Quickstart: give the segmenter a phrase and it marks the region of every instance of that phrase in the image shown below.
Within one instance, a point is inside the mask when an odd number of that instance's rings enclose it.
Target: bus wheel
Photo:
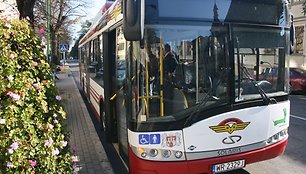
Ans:
[[[288,93],[291,94],[292,94],[292,86],[290,82],[288,88]]]
[[[105,131],[106,127],[106,121],[104,107],[102,106],[100,106],[100,119],[101,127],[102,131]],[[103,105],[102,103],[101,105]]]

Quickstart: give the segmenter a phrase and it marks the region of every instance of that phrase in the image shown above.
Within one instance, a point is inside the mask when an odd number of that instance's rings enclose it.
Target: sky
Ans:
[[[89,2],[93,5],[89,5],[93,7],[89,8],[86,9],[87,13],[86,19],[91,19],[95,17],[98,12],[102,7],[105,3],[105,0],[88,0],[88,2]]]
[[[87,20],[93,19],[105,3],[106,0],[88,0],[88,6],[90,7],[86,8],[85,9],[87,14],[86,17],[83,18],[81,22],[76,25],[74,25],[73,29],[74,35],[73,33],[73,38],[77,39],[78,37],[78,36],[77,32],[81,30],[81,24]],[[72,42],[74,42],[73,40]]]

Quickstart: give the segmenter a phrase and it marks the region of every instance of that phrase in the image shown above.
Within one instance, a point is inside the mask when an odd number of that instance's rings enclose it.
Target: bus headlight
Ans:
[[[134,154],[140,158],[143,159],[157,161],[181,161],[186,160],[185,153],[182,151],[166,149],[147,148],[137,147],[131,146],[131,148]]]
[[[162,155],[164,158],[169,158],[171,155],[171,151],[169,150],[163,150]]]
[[[150,154],[151,157],[156,157],[158,154],[158,150],[156,149],[151,149],[149,154]]]
[[[276,139],[276,142],[279,138],[279,134],[275,134],[273,137],[275,141]]]
[[[272,142],[272,138],[270,137],[267,141],[268,145],[269,144]]]
[[[145,158],[147,155],[147,153],[146,152],[142,152],[141,155],[141,157]]]
[[[145,158],[147,155],[147,153],[144,148],[137,148],[138,155],[139,153],[141,157]]]
[[[175,157],[179,159],[180,158],[182,157],[183,153],[180,151],[176,151],[175,153]]]
[[[268,138],[266,141],[266,144],[269,145],[273,144],[281,140],[282,140],[288,136],[287,131],[289,130],[285,129],[281,131]]]

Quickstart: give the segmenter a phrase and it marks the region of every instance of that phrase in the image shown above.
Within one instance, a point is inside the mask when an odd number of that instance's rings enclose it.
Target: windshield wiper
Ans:
[[[240,67],[243,73],[246,75],[247,79],[251,81],[251,82],[256,88],[261,97],[262,97],[264,105],[274,104],[277,103],[275,99],[274,98],[270,98],[262,88],[256,80],[252,78],[247,68],[246,67],[241,65],[241,67]],[[239,87],[240,85],[240,80],[239,82]]]
[[[214,88],[215,89],[217,89],[221,83],[221,79],[219,80],[218,80],[216,84],[211,86],[210,90],[207,92],[205,97],[201,100],[193,111],[190,115],[186,120],[184,126],[187,127],[191,125],[194,121],[195,120],[197,119],[199,114],[202,110],[202,109],[207,103],[211,99],[212,99],[217,102],[218,102],[219,98],[213,95]],[[223,77],[226,71],[226,69],[224,70],[224,69],[220,71],[224,71],[220,76],[221,77]]]
[[[263,104],[266,105],[277,103],[277,102],[274,98],[270,98],[261,87],[257,81],[255,81],[254,77],[253,79],[250,73],[246,67],[241,64],[240,63],[240,51],[239,53],[240,47],[238,37],[236,37],[237,49],[238,66],[240,67],[238,71],[238,90],[240,91],[240,73],[241,75],[240,69],[246,75],[247,79],[251,81],[252,84],[256,87],[258,92],[262,98],[263,100]]]

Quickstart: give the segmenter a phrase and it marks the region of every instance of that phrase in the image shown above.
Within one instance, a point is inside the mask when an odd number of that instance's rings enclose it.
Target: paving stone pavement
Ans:
[[[70,144],[72,148],[76,149],[77,162],[77,166],[75,170],[75,174],[114,174],[112,167],[108,159],[104,149],[95,129],[91,119],[89,113],[76,85],[71,74],[70,69],[65,72],[57,74],[59,80],[56,81],[56,85],[59,89],[62,97],[64,101],[64,108],[67,113],[67,120],[68,130],[71,131],[70,140]]]

